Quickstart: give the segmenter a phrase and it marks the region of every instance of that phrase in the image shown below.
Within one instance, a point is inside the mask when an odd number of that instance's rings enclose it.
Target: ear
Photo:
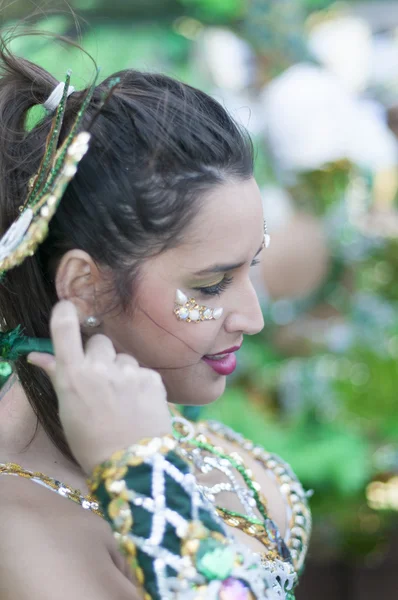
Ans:
[[[55,284],[57,293],[59,299],[66,299],[73,302],[77,309],[80,322],[90,315],[94,315],[97,309],[96,302],[96,296],[100,284],[101,276],[98,268],[89,254],[79,249],[74,249],[69,251],[63,256],[57,269]]]

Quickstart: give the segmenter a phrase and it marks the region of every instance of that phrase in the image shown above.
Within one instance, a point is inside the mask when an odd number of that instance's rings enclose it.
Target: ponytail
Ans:
[[[29,180],[36,172],[43,156],[47,137],[51,124],[51,115],[45,115],[43,110],[43,118],[31,132],[26,127],[29,109],[44,102],[57,84],[57,80],[38,65],[12,54],[7,40],[0,38],[0,234],[2,236],[19,214],[19,207],[23,204],[28,191]],[[1,329],[8,330],[22,325],[25,335],[40,338],[50,338],[49,324],[52,307],[57,300],[54,283],[43,271],[40,264],[39,253],[23,261],[22,265],[8,272],[0,285],[0,303]],[[49,379],[41,370],[26,362],[24,357],[14,362],[14,367],[32,408],[44,430],[55,445],[63,454],[75,462],[67,444],[59,419],[57,398]]]

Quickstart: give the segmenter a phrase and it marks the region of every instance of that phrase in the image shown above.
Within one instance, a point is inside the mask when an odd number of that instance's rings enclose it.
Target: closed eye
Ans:
[[[220,295],[232,282],[234,278],[225,275],[223,279],[218,283],[210,286],[193,288],[195,290],[199,291],[205,295],[213,295],[211,296]]]
[[[219,295],[233,282],[233,277],[225,275],[223,279],[218,283],[210,286],[204,287],[197,287],[193,289],[200,292],[205,295]],[[251,263],[251,267],[257,266],[260,262],[260,260],[255,258]]]

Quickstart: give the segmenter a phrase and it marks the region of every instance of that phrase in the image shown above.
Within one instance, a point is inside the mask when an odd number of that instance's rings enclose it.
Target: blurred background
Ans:
[[[290,462],[306,488],[313,490],[314,531],[307,568],[298,592],[298,600],[362,600],[398,597],[398,168],[398,1],[331,2],[324,0],[113,0],[71,0],[67,3],[18,1],[0,3],[2,25],[15,25],[36,11],[29,21],[40,29],[72,36],[98,61],[104,77],[117,70],[130,67],[167,73],[205,90],[220,100],[251,131],[256,147],[256,176],[262,192],[265,213],[272,241],[261,266],[253,271],[266,322],[263,334],[247,339],[239,355],[239,365],[222,400],[201,411],[200,417],[220,419]],[[28,37],[15,40],[14,50],[49,69],[61,81],[67,68],[73,68],[73,86],[85,86],[94,72],[88,57],[43,38]],[[4,382],[11,368],[3,362],[0,374]]]

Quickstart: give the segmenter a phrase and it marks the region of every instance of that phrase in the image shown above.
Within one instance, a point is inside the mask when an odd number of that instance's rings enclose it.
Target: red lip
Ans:
[[[241,344],[225,350],[219,352],[215,354],[202,356],[202,360],[206,363],[217,373],[224,376],[229,375],[235,370],[237,363],[236,358],[234,352],[240,349],[242,342]],[[221,358],[214,358],[219,355],[228,355]]]
[[[234,352],[240,349],[240,348],[242,344],[238,345],[240,346],[235,346],[231,348],[217,352],[213,354],[208,354],[204,356],[208,357],[215,356],[225,354]]]
[[[224,376],[230,375],[235,369],[237,364],[236,357],[234,353],[226,353],[228,354],[221,359],[216,359],[204,356],[202,360],[209,366],[218,374]]]

